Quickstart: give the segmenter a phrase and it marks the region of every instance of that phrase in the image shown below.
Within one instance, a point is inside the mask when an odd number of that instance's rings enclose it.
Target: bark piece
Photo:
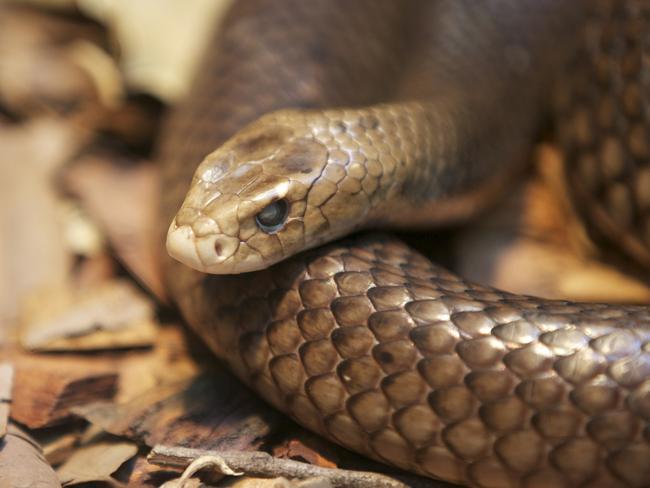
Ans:
[[[101,400],[107,400],[113,397],[117,388],[118,373],[112,367],[99,364],[90,358],[85,358],[22,356],[16,360],[16,375],[11,415],[13,419],[32,428],[39,428],[58,424],[68,419],[71,415],[70,408]]]
[[[0,440],[0,486],[15,488],[59,488],[60,484],[56,474],[45,460],[37,443],[29,435],[14,424],[9,424],[8,432],[4,439]]]
[[[21,338],[22,345],[28,350],[70,350],[74,351],[87,350],[129,348],[150,346],[153,342],[157,331],[153,316],[154,312],[153,304],[139,292],[128,281],[112,280],[88,289],[69,287],[33,295],[25,308]]]
[[[66,462],[57,469],[57,473],[61,482],[62,486],[71,486],[87,482],[102,481],[118,485],[117,479],[111,477],[124,463],[137,454],[137,447],[134,443],[118,440],[105,440],[93,444],[81,447],[74,452]]]
[[[160,443],[214,449],[235,449],[246,450],[257,449],[269,435],[284,424],[281,416],[269,408],[245,389],[230,375],[222,371],[200,375],[189,380],[157,387],[124,404],[100,403],[75,409],[75,413],[113,434],[128,437],[152,446]]]

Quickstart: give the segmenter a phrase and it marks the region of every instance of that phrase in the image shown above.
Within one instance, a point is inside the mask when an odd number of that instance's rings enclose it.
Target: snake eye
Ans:
[[[264,207],[257,215],[255,219],[258,226],[261,230],[267,233],[272,233],[278,231],[284,223],[288,214],[288,203],[284,200],[278,200]]]

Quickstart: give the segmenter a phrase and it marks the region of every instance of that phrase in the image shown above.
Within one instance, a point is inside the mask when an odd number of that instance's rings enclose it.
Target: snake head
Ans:
[[[320,182],[328,162],[328,149],[311,134],[310,128],[291,115],[288,110],[266,116],[241,131],[205,159],[196,170],[189,192],[169,228],[167,239],[167,250],[172,257],[199,271],[216,274],[233,274],[263,269],[306,248],[313,247],[333,238],[331,224],[318,208],[324,197]]]

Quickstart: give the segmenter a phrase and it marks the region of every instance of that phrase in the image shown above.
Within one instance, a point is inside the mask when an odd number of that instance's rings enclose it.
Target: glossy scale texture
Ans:
[[[187,321],[234,372],[266,399],[305,426],[355,451],[424,475],[473,486],[650,486],[650,309],[561,302],[518,296],[463,281],[388,237],[375,234],[302,253],[262,271],[231,276],[206,276],[177,263],[169,262],[169,286]],[[463,2],[292,0],[239,0],[216,38],[189,99],[170,120],[161,152],[166,172],[165,210],[170,222],[183,198],[197,164],[239,130],[268,112],[287,107],[315,110],[392,103],[446,89],[450,129],[437,133],[443,145],[453,136],[444,186],[461,196],[478,176],[521,166],[556,75],[561,75],[557,42],[568,34],[581,39],[574,9],[561,0]],[[593,17],[598,31],[621,9],[640,8],[647,17],[646,2],[597,2]],[[414,164],[415,185],[402,187],[404,198],[425,196],[441,182]],[[561,129],[566,147],[577,147],[572,123]],[[572,96],[559,97],[562,117],[571,111]],[[574,71],[591,68],[588,62],[574,65]],[[582,203],[598,194],[577,194]],[[514,43],[524,50],[503,50]],[[590,221],[604,230],[597,216]]]

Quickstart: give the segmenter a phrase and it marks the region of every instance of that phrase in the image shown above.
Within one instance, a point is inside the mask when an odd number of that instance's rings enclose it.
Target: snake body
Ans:
[[[375,234],[317,247],[357,229],[381,226],[421,226],[471,215],[498,192],[522,163],[548,106],[557,107],[561,139],[572,163],[566,170],[586,219],[604,236],[620,242],[629,256],[647,264],[650,191],[645,130],[649,5],[642,1],[565,2],[560,0],[421,1],[243,0],[236,2],[208,53],[190,97],[169,120],[161,151],[165,172],[165,209],[172,222],[167,242],[172,255],[207,275],[170,260],[168,286],[189,324],[246,384],[301,424],[354,451],[426,476],[476,486],[650,486],[650,308],[552,301],[510,294],[462,280],[391,238]],[[268,209],[285,214],[277,229],[261,226]]]

